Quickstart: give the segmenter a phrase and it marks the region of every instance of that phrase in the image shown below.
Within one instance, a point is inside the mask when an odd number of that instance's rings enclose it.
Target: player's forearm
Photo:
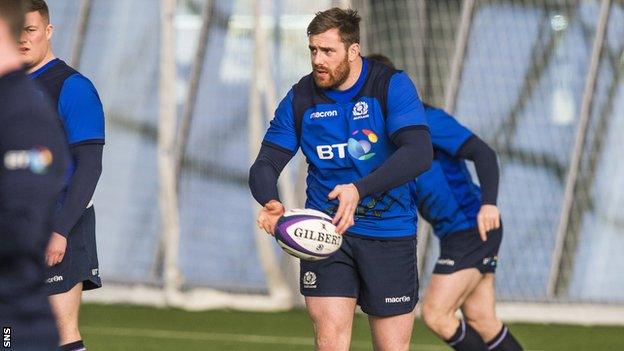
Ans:
[[[432,163],[433,151],[429,131],[425,129],[407,129],[398,132],[393,139],[398,148],[380,167],[362,179],[355,183],[361,198],[369,195],[375,193],[387,191],[414,179],[420,174],[429,169]]]
[[[103,145],[99,144],[88,144],[74,147],[70,150],[75,162],[76,168],[68,188],[66,197],[62,207],[56,217],[54,225],[54,231],[66,237],[74,226],[79,220],[93,195],[102,171],[102,161]]]
[[[473,136],[460,149],[457,156],[471,160],[474,162],[476,172],[481,188],[482,200],[482,204],[487,204],[496,205],[498,192],[500,174],[496,155],[495,151],[491,148],[482,140],[478,136]]]
[[[272,145],[264,142],[259,152],[258,156],[250,169],[248,182],[253,197],[259,204],[263,206],[271,200],[279,200],[279,196],[277,184],[280,173],[294,155]]]

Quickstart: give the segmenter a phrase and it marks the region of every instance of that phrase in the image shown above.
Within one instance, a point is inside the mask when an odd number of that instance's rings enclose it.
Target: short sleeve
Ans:
[[[85,77],[79,74],[74,74],[66,79],[63,85],[59,98],[59,113],[63,121],[67,136],[69,145],[90,141],[103,143],[105,138],[105,133],[104,114],[102,104],[95,88],[91,82]]]
[[[292,107],[293,93],[291,89],[286,96],[282,100],[276,109],[275,114],[265,135],[264,141],[282,148],[294,154],[299,149],[299,142],[296,131],[294,118],[293,105]]]
[[[426,110],[426,115],[430,130],[432,142],[435,148],[440,149],[453,156],[455,156],[461,147],[473,134],[471,131],[462,125],[454,118],[443,110],[441,109],[428,107]]]
[[[402,128],[418,126],[427,127],[427,123],[424,109],[416,88],[409,77],[403,72],[393,74],[389,84],[387,100],[387,112],[386,121],[388,133],[390,137]]]

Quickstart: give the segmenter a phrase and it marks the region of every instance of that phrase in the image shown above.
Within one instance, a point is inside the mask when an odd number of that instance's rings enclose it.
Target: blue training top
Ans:
[[[425,106],[426,119],[429,124],[432,142],[434,149],[434,158],[431,168],[416,179],[411,186],[412,194],[416,200],[419,212],[433,227],[435,235],[441,238],[448,234],[476,227],[476,217],[481,206],[481,195],[480,188],[473,182],[464,160],[457,156],[458,150],[474,135],[471,131],[457,122],[457,120],[443,110],[429,106]]]
[[[34,72],[29,74],[30,78],[39,81],[45,88],[56,104],[59,115],[63,123],[68,142],[72,146],[86,141],[104,143],[105,135],[103,108],[98,94],[91,81],[78,72],[72,69],[59,59],[54,59]],[[51,93],[52,85],[59,86],[60,90]],[[44,73],[50,73],[50,84]],[[54,74],[61,70],[63,74]]]
[[[336,185],[353,183],[372,172],[386,161],[397,148],[391,140],[392,136],[403,128],[427,128],[423,107],[413,83],[405,73],[391,69],[382,64],[363,59],[362,71],[356,85],[344,91],[324,90],[317,88],[311,74],[301,79],[287,94],[278,107],[263,142],[294,154],[300,146],[308,162],[307,193],[306,207],[316,209],[334,216],[339,201],[326,198]],[[349,233],[367,237],[385,238],[408,237],[416,234],[416,209],[407,183],[383,193],[377,193],[361,199],[355,214],[355,224],[349,229]]]
[[[59,59],[53,59],[42,67],[28,75],[35,80],[45,89],[45,93],[50,97],[55,104],[65,132],[68,144],[74,146],[87,143],[104,144],[105,138],[105,127],[103,107],[98,94],[92,82],[81,74],[70,67],[63,61]],[[70,183],[76,167],[72,159],[66,177],[66,186]],[[66,194],[67,186],[59,198],[59,202],[63,204]]]

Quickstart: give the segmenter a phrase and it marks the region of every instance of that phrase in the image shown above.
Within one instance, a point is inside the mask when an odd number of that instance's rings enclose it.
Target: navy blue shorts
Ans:
[[[375,316],[390,316],[404,314],[413,311],[418,300],[418,281],[416,251],[416,236],[400,240],[388,240],[357,237],[345,233],[341,249],[327,259],[316,261],[300,261],[300,291],[305,296],[347,297],[356,298],[363,312]]]
[[[62,262],[52,267],[47,267],[46,271],[45,288],[48,295],[52,295],[67,292],[80,282],[83,282],[83,290],[89,290],[98,288],[102,286],[99,274],[99,269],[95,233],[95,213],[93,205],[86,209],[76,225],[71,229],[68,239],[66,252]]]
[[[436,263],[433,274],[450,274],[465,269],[472,268],[476,268],[482,273],[494,273],[497,267],[498,255],[498,251],[501,244],[503,231],[502,226],[499,229],[488,232],[487,240],[483,243],[476,228],[449,234],[443,237],[440,241],[440,255]]]

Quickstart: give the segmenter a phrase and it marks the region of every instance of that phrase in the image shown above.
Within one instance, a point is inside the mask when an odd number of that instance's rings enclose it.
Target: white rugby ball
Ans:
[[[333,218],[322,212],[311,209],[291,209],[284,214],[278,221],[275,233],[275,237],[280,247],[286,252],[298,258],[305,260],[312,261],[324,259],[328,257],[339,249],[342,243],[342,235],[336,233],[336,228],[331,222]]]

